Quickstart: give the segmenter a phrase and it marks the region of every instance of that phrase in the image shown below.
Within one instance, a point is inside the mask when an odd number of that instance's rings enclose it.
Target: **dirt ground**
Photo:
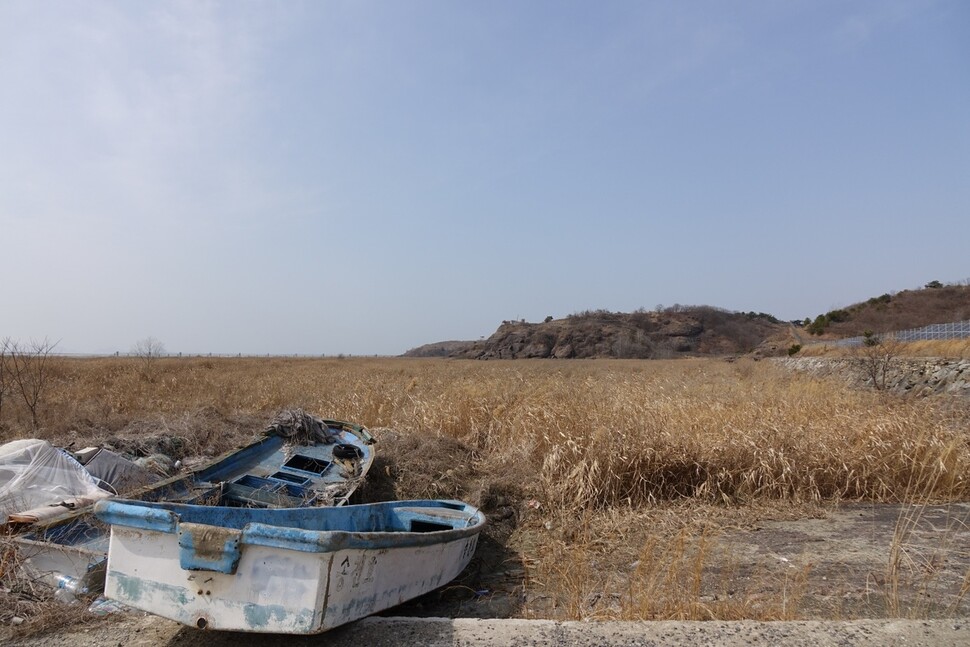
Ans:
[[[756,589],[769,596],[786,590],[798,608],[798,617],[807,619],[872,618],[900,617],[915,618],[967,617],[970,613],[964,600],[970,580],[970,503],[919,507],[907,505],[848,503],[826,512],[823,518],[764,522],[752,530],[727,533],[720,541],[726,554],[732,555],[739,567],[733,576],[736,580],[756,578]]]
[[[750,601],[788,599],[792,606],[791,617],[807,620],[970,617],[970,606],[965,599],[970,587],[970,503],[924,506],[893,504],[847,503],[823,511],[818,518],[758,522],[754,527],[725,530],[714,534],[709,552],[722,563],[704,574],[705,600],[712,601],[719,596],[746,596]],[[525,572],[520,557],[504,544],[512,529],[502,508],[490,514],[491,532],[483,538],[472,564],[452,584],[386,612],[386,616],[493,618],[544,617],[540,607],[525,592]]]

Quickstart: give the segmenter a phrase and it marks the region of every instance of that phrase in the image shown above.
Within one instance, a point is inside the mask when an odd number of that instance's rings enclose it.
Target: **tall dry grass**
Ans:
[[[905,342],[899,343],[900,357],[911,357],[915,358],[938,357],[952,359],[970,359],[970,339],[953,339],[951,340],[932,340]],[[826,357],[852,357],[853,349],[822,342],[803,345],[797,356]]]
[[[405,434],[445,435],[471,447],[486,472],[500,472],[503,465],[519,466],[532,476],[526,487],[550,506],[570,510],[617,505],[639,505],[680,498],[733,502],[757,499],[814,500],[848,498],[899,501],[923,483],[922,494],[945,499],[966,497],[970,491],[966,412],[924,400],[903,401],[787,373],[766,363],[701,360],[662,361],[512,362],[497,363],[417,360],[170,359],[159,362],[155,380],[145,380],[130,359],[58,360],[49,394],[41,409],[42,427],[31,431],[24,411],[3,411],[3,440],[29,433],[63,442],[114,433],[140,420],[139,433],[147,431],[145,421],[153,421],[157,430],[190,428],[184,421],[205,411],[191,445],[223,444],[233,432],[227,425],[216,439],[210,431],[213,416],[267,418],[280,408],[292,406]]]
[[[408,461],[383,471],[402,474],[396,496],[457,496],[483,503],[500,498],[525,510],[510,544],[528,561],[531,590],[556,599],[554,612],[541,603],[534,605],[557,617],[794,617],[795,602],[714,595],[698,576],[720,560],[708,548],[706,530],[663,523],[633,538],[627,569],[607,568],[621,580],[606,583],[587,571],[613,553],[635,517],[686,504],[742,510],[772,502],[794,507],[844,499],[950,501],[970,496],[970,417],[965,407],[942,406],[938,400],[899,399],[789,372],[767,362],[703,360],[651,361],[514,361],[494,362],[388,359],[162,359],[147,380],[133,360],[119,359],[57,359],[37,430],[31,428],[28,413],[7,402],[0,420],[0,441],[31,435],[79,445],[114,437],[130,442],[162,435],[188,455],[213,454],[247,441],[279,408],[300,407],[319,415],[354,421],[372,428],[385,449]],[[614,592],[617,597],[604,607],[589,608],[590,585]],[[603,519],[626,519],[613,527]]]

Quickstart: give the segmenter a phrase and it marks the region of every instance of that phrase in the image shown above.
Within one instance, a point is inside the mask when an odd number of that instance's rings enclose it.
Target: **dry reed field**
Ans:
[[[906,342],[900,344],[902,354],[907,357],[938,357],[952,359],[970,359],[970,339],[954,339],[950,340],[933,340]],[[842,357],[853,356],[853,348],[836,346],[822,341],[804,345],[798,353],[803,356],[821,356]]]
[[[938,541],[953,548],[944,558],[963,569],[947,597],[913,606],[903,591],[914,586],[905,574],[920,571],[906,533],[918,524],[921,506],[970,500],[970,416],[966,407],[941,398],[905,399],[787,372],[770,361],[699,359],[664,361],[475,361],[380,359],[169,358],[146,369],[134,359],[54,359],[35,430],[26,411],[8,396],[0,420],[0,441],[33,436],[76,447],[102,442],[143,454],[160,450],[191,463],[246,443],[282,408],[300,407],[317,415],[364,423],[378,439],[378,457],[361,496],[365,499],[452,496],[484,507],[490,526],[472,570],[432,599],[410,605],[406,612],[602,619],[761,619],[928,614],[964,615],[963,597],[970,586],[970,571],[961,564],[967,550],[952,538],[967,528],[957,517]],[[818,587],[833,574],[815,571],[810,560],[779,575],[752,567],[722,539],[770,524],[822,519],[846,501],[919,505],[900,514],[896,535],[885,544],[883,570],[866,578],[866,599],[818,604]]]

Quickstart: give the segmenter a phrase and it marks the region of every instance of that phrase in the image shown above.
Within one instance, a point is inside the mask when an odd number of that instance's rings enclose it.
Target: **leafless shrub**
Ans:
[[[4,399],[10,391],[12,384],[12,377],[8,368],[9,352],[12,343],[9,338],[4,338],[0,340],[0,420],[2,420]]]
[[[38,427],[38,409],[50,378],[50,361],[51,355],[57,343],[51,342],[46,338],[40,341],[31,340],[28,344],[22,345],[16,342],[6,343],[9,360],[5,364],[12,380],[12,387],[14,391],[20,394],[31,416],[31,421],[34,428]]]
[[[891,336],[886,335],[882,336],[877,335],[870,331],[866,331],[863,336],[863,342],[856,351],[857,362],[866,379],[878,390],[883,390],[887,388],[889,375],[901,351],[901,343]]]
[[[150,382],[154,381],[156,365],[159,358],[165,355],[166,351],[163,343],[157,339],[151,336],[136,342],[132,348],[131,352],[138,359],[139,371],[142,377]]]
[[[613,345],[613,355],[618,358],[623,359],[647,359],[653,357],[653,347],[647,335],[640,329],[624,334],[619,335]]]

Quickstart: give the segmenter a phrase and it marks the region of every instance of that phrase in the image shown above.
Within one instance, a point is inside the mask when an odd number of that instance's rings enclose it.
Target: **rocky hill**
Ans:
[[[707,306],[678,306],[658,312],[613,313],[606,311],[592,311],[571,315],[562,319],[550,319],[542,323],[529,323],[522,321],[505,321],[488,339],[466,343],[447,342],[419,347],[404,354],[412,357],[443,356],[445,348],[449,357],[476,359],[559,358],[665,358],[683,355],[747,353],[770,339],[784,336],[789,326],[764,313],[738,313]]]
[[[489,338],[478,341],[447,341],[420,346],[404,354],[410,357],[451,357],[477,359],[554,358],[664,358],[688,355],[734,354],[755,351],[765,355],[783,354],[793,342],[801,343],[815,335],[823,339],[856,336],[870,330],[878,333],[970,319],[970,284],[945,285],[932,280],[924,288],[885,294],[796,323],[805,329],[801,335],[791,336],[794,326],[763,313],[740,313],[708,306],[676,306],[658,311],[639,311],[632,313],[615,313],[603,310],[585,312],[543,322],[505,321]]]
[[[473,342],[467,341],[442,341],[423,345],[407,351],[403,356],[412,357],[447,357],[464,352]]]

